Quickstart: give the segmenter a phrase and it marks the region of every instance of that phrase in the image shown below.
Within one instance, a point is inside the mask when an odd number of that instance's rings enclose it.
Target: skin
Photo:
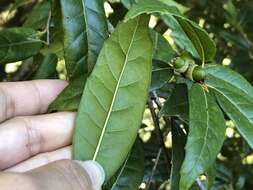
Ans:
[[[59,80],[39,80],[35,81],[6,83],[0,83],[0,190],[23,190],[40,190],[45,189],[49,190],[53,189],[70,190],[83,190],[100,189],[104,179],[103,169],[97,163],[89,161],[87,162],[81,162],[71,161],[71,141],[73,132],[76,113],[66,112],[59,113],[45,114],[49,105],[66,86],[66,82]]]

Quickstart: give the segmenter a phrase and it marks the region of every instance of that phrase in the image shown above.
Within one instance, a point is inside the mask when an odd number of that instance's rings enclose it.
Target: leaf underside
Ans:
[[[118,170],[123,163],[135,140],[139,126],[141,125],[142,117],[146,102],[151,75],[152,43],[149,36],[148,25],[148,17],[139,17],[128,22],[119,24],[114,32],[105,43],[102,49],[94,69],[87,81],[78,114],[74,136],[73,149],[74,159],[85,160],[96,160],[104,167],[108,179]]]

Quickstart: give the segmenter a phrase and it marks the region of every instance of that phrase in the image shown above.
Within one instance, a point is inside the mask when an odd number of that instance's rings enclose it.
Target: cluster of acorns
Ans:
[[[202,81],[205,79],[206,75],[205,69],[201,66],[195,63],[195,62],[189,55],[185,54],[183,56],[177,57],[172,60],[172,64],[175,72],[181,74],[190,80],[198,82]]]

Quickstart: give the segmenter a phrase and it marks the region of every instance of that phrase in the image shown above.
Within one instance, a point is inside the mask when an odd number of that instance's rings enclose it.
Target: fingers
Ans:
[[[44,153],[39,154],[23,162],[5,170],[7,172],[16,172],[20,173],[28,171],[45,165],[55,161],[66,159],[71,159],[71,146],[67,146],[69,147],[62,148],[55,151]]]
[[[32,115],[46,112],[49,105],[57,96],[63,89],[67,84],[65,81],[59,80],[35,80],[37,81],[21,82],[6,82],[0,83],[0,122],[1,122],[12,117],[17,116]]]
[[[80,164],[74,161],[68,160],[60,160],[28,172],[23,174],[9,173],[3,173],[0,177],[0,186],[2,190],[17,189],[21,189],[32,190],[53,190],[57,189],[64,190],[100,190],[105,178],[103,169],[97,162],[91,161],[83,162]]]
[[[48,114],[39,116],[34,116],[18,117],[7,121],[0,125],[0,170],[8,168],[20,162],[40,153],[52,151],[71,144],[72,135],[74,126],[75,117],[75,113],[65,112],[61,113]]]

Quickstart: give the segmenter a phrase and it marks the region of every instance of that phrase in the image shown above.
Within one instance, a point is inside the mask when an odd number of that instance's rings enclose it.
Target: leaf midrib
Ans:
[[[106,129],[107,125],[108,122],[111,115],[113,106],[116,98],[119,87],[125,68],[127,64],[129,52],[131,48],[136,32],[139,24],[139,17],[137,20],[137,24],[136,24],[132,38],[130,42],[130,44],[125,57],[125,61],[117,83],[111,104],[110,105],[109,112],[108,110],[107,116],[105,122],[103,126],[103,130],[102,130],[100,138],[98,143],[92,160],[96,160],[97,156],[101,146],[101,143],[105,134]]]
[[[205,133],[205,135],[203,139],[204,139],[204,143],[202,147],[199,155],[194,165],[190,171],[189,173],[191,173],[193,169],[194,167],[195,169],[196,164],[199,163],[199,162],[201,159],[203,152],[204,148],[206,145],[207,139],[209,128],[210,127],[209,124],[209,111],[208,106],[207,97],[205,93],[206,92],[203,92],[205,99],[206,110],[208,111],[206,111],[207,115],[207,120],[206,124],[207,122],[207,127]],[[203,88],[202,91],[204,91]]]
[[[36,40],[32,39],[31,41],[27,41],[17,42],[11,43],[7,45],[1,45],[0,48],[6,48],[13,47],[13,46],[26,44],[33,43],[42,42],[40,40]]]

